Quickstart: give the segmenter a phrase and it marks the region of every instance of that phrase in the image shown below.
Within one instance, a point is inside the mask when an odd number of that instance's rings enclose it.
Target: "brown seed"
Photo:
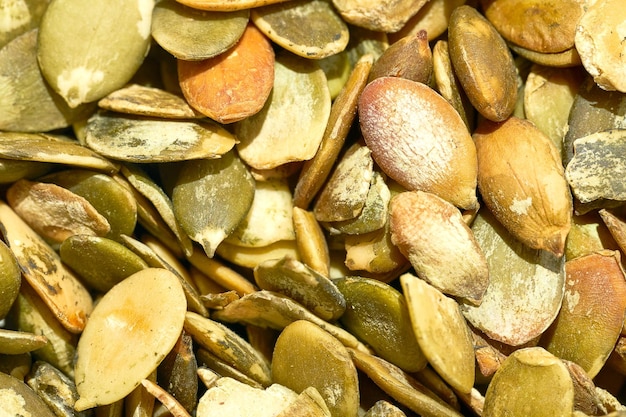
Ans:
[[[433,67],[432,52],[428,43],[428,39],[426,31],[421,30],[414,35],[410,35],[391,44],[375,62],[370,72],[369,81],[384,76],[400,77],[427,84],[429,84],[432,74]]]
[[[273,85],[274,73],[274,53],[269,41],[254,25],[249,25],[238,42],[233,48],[216,57],[200,61],[188,61],[178,60],[178,72],[182,91],[190,105],[197,110],[220,123],[232,123],[243,119],[260,111],[268,98]]]
[[[566,237],[570,229],[572,212],[572,202],[559,153],[549,138],[529,122],[512,116],[507,121],[500,123],[485,121],[479,126],[474,135],[478,157],[478,183],[480,192],[486,205],[495,216],[513,235],[531,248],[549,250],[559,257],[563,254]]]

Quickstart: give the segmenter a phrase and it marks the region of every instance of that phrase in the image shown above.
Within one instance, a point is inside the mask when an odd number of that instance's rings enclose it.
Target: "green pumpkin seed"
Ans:
[[[552,417],[561,416],[571,416],[574,405],[574,393],[573,384],[566,367],[560,359],[539,347],[519,349],[508,357],[494,376],[486,391],[483,417],[502,416],[504,412],[512,415],[527,415]]]
[[[42,298],[59,320],[63,326],[71,332],[80,333],[84,327],[93,307],[91,297],[87,290],[71,272],[62,263],[57,253],[38,235],[5,203],[0,202],[0,222],[2,226],[4,236],[8,246],[14,254],[21,269],[24,278]]]
[[[157,88],[134,84],[132,84],[115,91],[98,101],[98,106],[103,109],[119,113],[152,117],[158,117],[168,119],[186,119],[204,117],[193,109],[182,97],[164,90]]]
[[[319,65],[324,72],[325,73],[330,93],[333,100],[338,96],[341,90],[346,83],[350,75],[351,69],[350,61],[347,53],[345,50],[338,53],[318,60]]]
[[[331,100],[325,75],[315,60],[310,60],[288,53],[276,54],[275,73],[273,90],[261,111],[235,124],[235,134],[240,141],[237,145],[237,149],[242,159],[250,166],[257,169],[270,169],[291,162],[308,160],[314,156],[320,144],[330,112]]]
[[[110,226],[110,233],[105,236],[114,240],[118,240],[122,234],[133,234],[137,221],[137,204],[132,193],[109,175],[86,170],[72,169],[56,172],[40,178],[39,181],[54,183],[86,199],[107,221]]]
[[[171,162],[191,159],[210,158],[215,158],[229,151],[235,144],[235,138],[224,129],[215,123],[208,121],[181,121],[134,117],[102,112],[91,117],[88,121],[85,133],[85,139],[87,146],[102,155],[112,159],[138,163],[159,162]]]
[[[18,262],[9,247],[2,241],[0,241],[0,294],[3,294],[0,298],[0,320],[6,316],[19,293],[21,281],[21,273]]]
[[[265,290],[279,292],[292,298],[321,318],[328,321],[333,321],[337,319],[344,313],[346,306],[344,297],[332,281],[290,257],[285,257],[281,259],[266,261],[258,265],[254,270],[255,281],[260,288]]]
[[[0,50],[0,82],[4,94],[0,102],[0,129],[9,131],[32,132],[48,131],[67,127],[77,119],[85,117],[94,110],[94,106],[80,106],[75,109],[71,109],[60,96],[51,90],[42,77],[37,60],[37,30],[35,29],[17,37]]]
[[[80,145],[78,142],[61,137],[42,134],[24,133],[0,132],[0,158],[23,161],[31,161],[63,164],[110,173],[115,173],[119,169],[115,164],[93,151]]]
[[[248,213],[235,230],[224,241],[237,246],[254,247],[263,247],[282,240],[295,240],[295,234],[293,225],[292,204],[292,195],[287,180],[270,180],[266,181],[256,181],[253,201]]]
[[[186,308],[186,301],[178,279],[174,274],[164,269],[148,268],[134,274],[115,286],[102,297],[93,312],[78,343],[75,379],[78,392],[80,396],[75,405],[75,410],[80,411],[100,405],[110,404],[128,395],[140,384],[141,380],[148,377],[174,346],[182,330]]]
[[[34,179],[48,173],[53,167],[51,164],[29,161],[25,161],[4,159],[5,160],[0,159],[0,184],[9,184],[21,179]]]
[[[251,18],[255,25],[276,44],[299,56],[312,59],[321,59],[338,53],[344,50],[348,44],[349,36],[348,27],[333,8],[330,2],[323,0],[292,0],[292,1],[251,9]]]
[[[38,58],[43,75],[53,89],[64,98],[72,108],[84,103],[96,101],[127,83],[141,65],[150,45],[151,16],[154,5],[153,0],[145,0],[131,3],[124,1],[93,1],[87,4],[79,0],[58,0],[50,3],[43,17],[39,31],[38,44]]]
[[[27,416],[50,417],[55,417],[55,415],[50,409],[36,393],[22,381],[14,377],[0,373],[0,399],[3,411],[12,416]]]
[[[2,20],[2,28],[0,31],[0,49],[13,39],[31,29],[38,27],[42,17],[48,5],[49,0],[28,0],[16,1],[11,0],[3,2],[0,11],[0,20]]]
[[[195,9],[173,0],[165,0],[157,3],[152,14],[152,36],[157,43],[176,58],[190,61],[207,59],[218,55],[235,45],[243,33],[249,20],[250,10],[244,10],[228,12],[218,12]]]
[[[269,366],[265,359],[246,341],[229,328],[217,322],[188,311],[186,315],[184,327],[197,343],[217,357],[259,383],[263,386],[269,386],[272,382],[272,378]]]
[[[461,303],[461,308],[464,316],[471,324],[493,339],[514,346],[521,345],[532,340],[544,332],[555,318],[558,313],[564,293],[565,278],[563,268],[563,258],[559,259],[547,252],[530,249],[511,236],[497,220],[486,210],[480,210],[472,225],[472,231],[479,245],[486,256],[489,269],[489,285],[479,306],[472,306],[466,303]]]
[[[59,249],[61,260],[80,276],[85,284],[91,288],[104,293],[109,290],[115,285],[132,274],[148,267],[147,263],[133,252],[121,244],[107,238],[85,235],[73,235],[63,241]]]
[[[324,399],[332,415],[351,417],[356,417],[358,413],[359,401],[359,391],[357,371],[346,348],[335,338],[318,326],[308,321],[301,320],[288,325],[281,333],[277,340],[274,350],[272,364],[272,375],[275,382],[290,388],[297,392],[301,392],[309,386],[315,387]]]
[[[378,356],[409,372],[417,372],[426,366],[426,358],[421,350],[412,327],[406,301],[404,297],[400,292],[389,285],[370,278],[354,277],[333,280],[346,299],[346,311],[340,319],[341,323],[353,334],[368,345],[372,347]]]
[[[217,246],[234,230],[245,217],[253,201],[255,182],[244,164],[234,152],[229,152],[219,159],[209,160],[185,161],[182,165],[172,192],[172,200],[173,208],[176,218],[188,236],[193,240],[201,244],[209,257],[213,257]],[[229,210],[223,210],[222,203],[228,202]],[[205,207],[199,211],[197,207]]]
[[[2,329],[0,329],[0,354],[6,354],[17,355],[33,351],[42,347],[48,343],[48,339],[42,335],[37,335],[32,333]]]

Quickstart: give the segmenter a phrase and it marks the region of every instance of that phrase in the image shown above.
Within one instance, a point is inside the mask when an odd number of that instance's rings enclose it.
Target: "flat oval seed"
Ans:
[[[190,61],[206,59],[221,54],[233,46],[239,40],[247,26],[250,12],[246,10],[231,12],[216,12],[204,11],[188,7],[173,0],[166,0],[156,3],[152,16],[152,36],[157,43],[176,58]]]
[[[330,2],[322,0],[293,0],[288,2],[251,9],[251,19],[258,28],[276,44],[302,57],[313,59],[321,59],[338,53],[344,50],[348,44],[349,36],[348,27],[333,8]]]
[[[287,0],[234,0],[230,1],[216,0],[176,0],[185,5],[202,10],[221,11],[219,12],[229,11],[246,10],[255,7],[260,7],[266,5],[282,2]]]
[[[411,17],[419,11],[427,1],[425,0],[390,0],[371,2],[364,2],[353,0],[333,0],[333,4],[347,23],[377,32],[395,32],[401,29]]]
[[[48,343],[48,339],[43,335],[39,335],[28,332],[17,331],[4,329],[0,329],[0,354],[5,354],[16,355],[33,351],[42,347]]]
[[[37,234],[4,202],[0,202],[0,221],[7,244],[15,256],[26,280],[41,297],[66,329],[74,333],[80,333],[84,328],[93,307],[93,302],[90,294],[69,269],[64,266],[56,252]]]
[[[210,158],[218,157],[232,149],[236,141],[230,133],[215,123],[207,121],[181,121],[150,118],[142,118],[103,112],[94,115],[88,120],[85,132],[85,139],[87,146],[102,155],[117,160],[140,163],[155,162],[171,162],[191,159]]]
[[[346,277],[334,281],[346,300],[346,311],[340,319],[345,328],[375,350],[377,355],[384,359],[409,372],[416,372],[426,367],[426,358],[421,350],[412,327],[406,301],[400,292],[389,285],[370,278],[352,277]]]
[[[332,415],[347,417],[357,417],[359,405],[359,391],[357,371],[346,348],[335,338],[318,326],[307,321],[300,320],[288,325],[281,333],[274,348],[272,364],[272,375],[275,382],[290,388],[297,392],[301,392],[309,386],[315,387],[324,399]]]
[[[474,349],[468,328],[456,302],[422,280],[410,274],[403,274],[400,278],[412,325],[420,347],[428,361],[444,380],[456,389],[463,393],[469,393],[474,385],[475,367]]]
[[[478,112],[486,118],[495,121],[502,121],[512,114],[517,98],[517,74],[511,53],[500,35],[490,23],[475,9],[469,6],[464,5],[455,9],[451,15],[448,40],[451,60],[456,73],[469,99]]]
[[[95,101],[126,84],[138,69],[149,49],[152,10],[154,6],[153,0],[143,0],[136,2],[101,0],[86,3],[80,0],[59,0],[50,3],[42,20],[38,40],[38,59],[44,76],[52,88],[64,98],[71,107],[75,107],[82,103]]]
[[[148,268],[134,274],[115,286],[102,297],[93,312],[78,343],[75,376],[76,385],[80,397],[74,406],[78,412],[96,406],[110,404],[128,395],[147,377],[151,374],[174,346],[183,328],[186,306],[185,297],[177,277],[166,269]]]
[[[0,241],[0,294],[3,294],[0,298],[0,319],[4,319],[18,295],[21,283],[21,272],[15,256],[6,244],[2,241]]]
[[[274,52],[268,39],[253,25],[249,23],[238,42],[231,48],[218,56],[200,61],[190,61],[178,60],[178,74],[182,91],[189,104],[203,114],[221,123],[232,123],[249,117],[259,112],[265,104],[272,89],[274,81]]]
[[[319,148],[330,113],[331,101],[325,75],[316,61],[296,56],[290,53],[277,54],[274,76],[274,86],[269,98],[260,112],[243,120],[235,125],[235,133],[240,142],[236,145],[242,159],[249,165],[257,169],[270,169],[287,163],[311,159]]]
[[[62,261],[81,277],[83,282],[91,288],[104,293],[109,290],[115,285],[132,274],[148,267],[148,264],[133,252],[121,244],[109,239],[86,235],[73,235],[63,241],[58,249]]]

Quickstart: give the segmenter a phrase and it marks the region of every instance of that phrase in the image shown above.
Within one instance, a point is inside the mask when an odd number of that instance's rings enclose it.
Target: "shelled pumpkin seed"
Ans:
[[[622,9],[619,0],[543,2],[536,0],[391,0],[372,4],[350,0],[171,0],[81,4],[75,0],[0,0],[0,222],[3,242],[0,293],[0,370],[38,386],[44,367],[60,393],[76,384],[80,396],[50,397],[51,390],[38,388],[48,406],[36,399],[9,395],[9,383],[0,381],[0,410],[16,402],[31,415],[58,415],[174,417],[257,414],[286,416],[471,415],[620,415],[626,396],[624,251],[626,234],[620,154],[624,116]],[[72,215],[75,205],[110,228],[78,229],[82,216]],[[131,271],[111,272],[132,264]]]

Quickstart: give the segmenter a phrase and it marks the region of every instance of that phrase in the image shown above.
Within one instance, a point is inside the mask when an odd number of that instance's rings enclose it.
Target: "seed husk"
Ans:
[[[483,415],[484,417],[496,416],[511,412],[515,415],[557,416],[571,416],[574,404],[574,393],[573,384],[566,367],[560,359],[540,347],[535,347],[518,350],[511,354],[494,376],[487,390]],[[540,401],[531,400],[540,397]]]
[[[346,48],[349,38],[348,28],[345,22],[340,18],[330,2],[322,0],[294,0],[251,9],[251,19],[258,28],[270,39],[276,44],[300,56],[311,59],[321,59],[341,52]]]
[[[530,122],[512,116],[507,121],[500,123],[486,121],[481,124],[473,135],[476,145],[478,157],[478,186],[486,206],[507,229],[513,235],[531,248],[547,250],[560,257],[563,253],[566,237],[571,225],[572,207],[572,199],[565,179],[563,167],[558,151],[552,142]]]
[[[139,163],[158,162],[170,162],[193,159],[210,158],[216,158],[231,150],[236,142],[235,138],[227,131],[216,123],[206,120],[201,121],[171,120],[117,114],[105,112],[100,112],[91,117],[86,124],[85,139],[87,146],[102,155],[115,160]]]
[[[292,298],[321,318],[331,322],[339,318],[344,312],[346,308],[346,301],[339,289],[330,279],[314,271],[298,261],[288,256],[281,259],[264,261],[254,269],[254,279],[260,289],[279,292]]]
[[[474,385],[475,367],[474,349],[467,325],[457,303],[452,299],[445,296],[438,290],[424,281],[411,274],[402,274],[400,279],[408,310],[411,323],[420,348],[428,362],[451,387],[463,393],[468,394]]]
[[[453,10],[450,20],[448,40],[451,60],[456,74],[470,101],[479,113],[489,120],[502,121],[512,114],[517,98],[517,76],[512,56],[505,42],[489,21],[470,6],[464,5]]]
[[[0,202],[0,221],[2,225],[4,238],[15,256],[20,267],[24,278],[42,298],[64,327],[71,332],[80,333],[84,327],[93,307],[91,295],[71,271],[63,265],[57,253],[4,202]]]
[[[38,44],[38,58],[43,75],[52,88],[73,108],[83,103],[96,101],[127,83],[140,66],[150,47],[150,32],[153,3],[149,1],[130,3],[123,1],[95,1],[88,4],[74,0],[52,1],[44,15],[39,29]],[[95,21],[100,23],[96,26],[91,25]]]
[[[172,193],[171,201],[176,219],[180,224],[183,230],[190,239],[200,243],[209,257],[213,257],[217,247],[239,224],[244,219],[252,204],[254,196],[255,182],[246,167],[237,154],[232,151],[217,159],[190,160],[182,163]],[[229,210],[223,210],[220,205],[215,203],[229,201]],[[199,212],[196,207],[207,207]]]
[[[290,53],[277,54],[274,75],[273,89],[263,108],[258,113],[235,124],[235,133],[240,141],[237,145],[237,149],[242,159],[250,166],[257,169],[270,169],[287,163],[308,160],[314,156],[321,142],[330,115],[331,101],[325,75],[316,61],[303,58]],[[284,147],[285,142],[292,144]]]
[[[332,415],[339,415],[347,417],[357,417],[359,402],[359,392],[357,371],[346,348],[338,340],[318,326],[307,321],[300,320],[289,325],[283,330],[278,338],[273,352],[272,373],[275,382],[290,388],[297,392],[301,392],[309,386],[315,387],[325,401]]]
[[[475,146],[463,121],[459,115],[449,103],[426,85],[405,79],[393,77],[382,77],[373,81],[366,86],[359,99],[359,116],[360,126],[367,146],[371,149],[373,158],[384,172],[407,189],[426,191],[436,194],[455,205],[464,208],[472,208],[477,205],[476,192],[476,167]]]
[[[594,378],[603,366],[616,343],[622,328],[626,306],[626,284],[624,280],[624,272],[620,265],[620,252],[610,251],[601,251],[567,261],[565,265],[566,281],[563,305],[553,325],[544,335],[541,343],[547,350],[561,358],[574,362],[581,366],[590,377]],[[577,329],[588,329],[583,336]]]
[[[217,12],[205,11],[186,6],[179,2],[172,0],[165,0],[157,3],[154,8],[152,16],[152,27],[151,32],[154,39],[161,47],[179,59],[191,61],[207,59],[221,54],[236,44],[243,34],[249,19],[250,10],[243,10],[231,12]],[[202,42],[197,41],[202,38]]]
[[[93,312],[78,343],[75,379],[78,392],[80,396],[75,405],[76,410],[80,411],[100,405],[110,404],[126,396],[141,384],[142,380],[152,373],[175,344],[183,328],[186,306],[185,297],[177,277],[172,273],[164,269],[148,268],[134,274],[115,286],[102,297]]]
[[[267,101],[274,83],[274,74],[275,56],[269,40],[253,25],[249,24],[236,44],[225,52],[214,57],[199,61],[178,60],[178,75],[181,89],[186,99],[192,107],[214,120],[223,124],[236,122],[247,118],[259,112]],[[242,72],[241,68],[250,69]]]
[[[389,285],[370,278],[354,277],[345,277],[334,281],[345,298],[346,304],[346,310],[340,320],[345,328],[373,349],[382,358],[409,372],[416,372],[426,367],[426,358],[421,350],[412,327],[406,300],[400,292]]]

